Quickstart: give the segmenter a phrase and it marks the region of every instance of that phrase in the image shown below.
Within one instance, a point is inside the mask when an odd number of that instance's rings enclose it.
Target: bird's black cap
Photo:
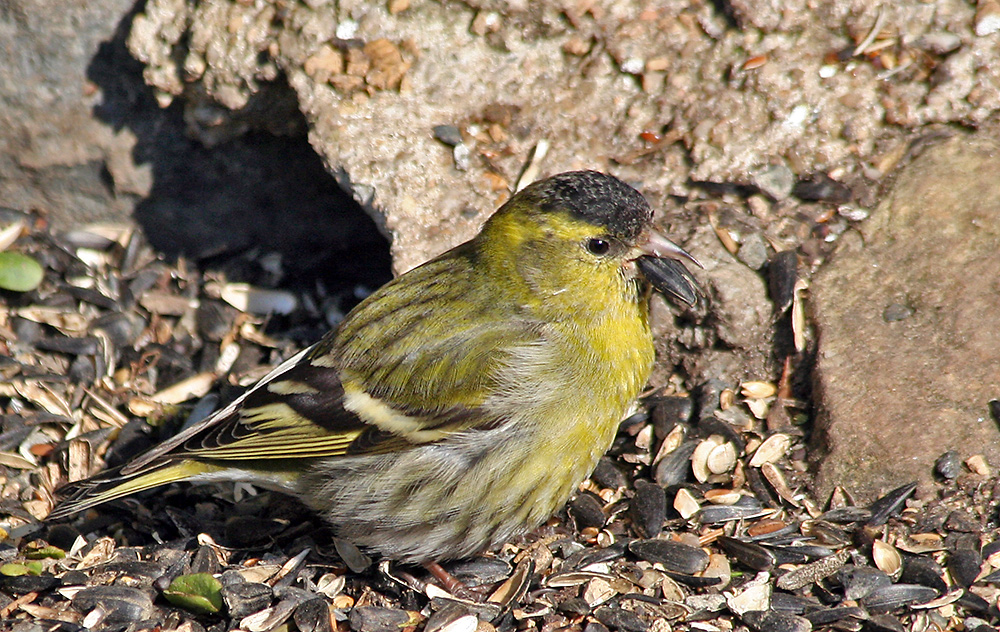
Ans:
[[[652,211],[646,200],[637,190],[615,177],[594,171],[576,171],[562,173],[534,183],[519,192],[516,197],[527,198],[544,212],[565,211],[592,224],[604,227],[612,234],[628,242],[634,241],[651,220]]]

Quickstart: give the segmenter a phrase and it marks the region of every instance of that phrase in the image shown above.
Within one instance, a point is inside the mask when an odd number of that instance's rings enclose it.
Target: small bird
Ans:
[[[280,365],[233,403],[122,466],[63,488],[65,498],[49,516],[58,518],[133,493],[177,481],[248,481],[293,495],[321,516],[340,538],[388,558],[432,567],[439,561],[472,556],[536,527],[561,507],[610,446],[619,426],[649,377],[655,356],[648,318],[649,285],[691,306],[699,297],[698,285],[679,259],[697,260],[651,228],[652,211],[641,194],[620,180],[592,170],[559,174],[522,189],[493,214],[475,237],[384,285],[351,311],[337,329]]]

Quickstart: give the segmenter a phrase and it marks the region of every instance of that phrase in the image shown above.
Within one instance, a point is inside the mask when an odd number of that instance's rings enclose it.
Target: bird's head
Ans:
[[[523,279],[532,293],[542,300],[558,300],[559,295],[570,292],[579,297],[580,290],[592,292],[593,300],[601,301],[603,291],[630,290],[640,276],[664,294],[690,305],[696,303],[699,292],[696,282],[680,260],[687,259],[701,266],[690,254],[651,228],[652,209],[640,193],[617,178],[594,171],[566,172],[534,183],[517,193],[490,218],[477,239],[478,250],[510,279]]]

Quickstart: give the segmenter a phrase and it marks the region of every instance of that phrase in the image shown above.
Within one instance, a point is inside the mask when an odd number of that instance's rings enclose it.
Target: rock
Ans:
[[[121,17],[135,4],[128,0],[109,0],[98,3],[67,3],[56,0],[42,0],[12,5],[0,12],[0,46],[5,58],[0,85],[0,198],[5,206],[22,210],[39,209],[49,212],[55,221],[65,224],[126,218],[132,207],[128,196],[149,193],[149,169],[137,168],[129,160],[137,138],[128,130],[116,131],[91,115],[103,95],[89,76],[90,64],[101,42],[111,38]],[[115,180],[113,187],[107,187],[107,174]]]
[[[818,399],[817,446],[826,454],[819,464],[817,486],[822,498],[836,484],[844,484],[861,498],[871,499],[881,491],[913,480],[930,481],[936,459],[946,450],[954,450],[964,459],[981,451],[991,463],[1000,464],[1000,431],[990,419],[988,403],[998,392],[997,372],[990,368],[1000,366],[1000,312],[996,300],[1000,271],[1000,181],[981,175],[1000,171],[1000,147],[990,137],[958,136],[928,149],[898,175],[893,192],[862,227],[865,246],[846,238],[812,285],[819,349],[815,376]]]
[[[473,235],[485,216],[507,197],[526,169],[540,177],[579,167],[608,170],[640,186],[657,208],[666,208],[671,195],[688,196],[692,182],[751,182],[768,165],[786,165],[792,174],[809,174],[834,166],[847,175],[864,168],[876,142],[905,128],[934,123],[986,124],[999,105],[1000,75],[980,69],[978,60],[991,58],[993,41],[964,34],[946,59],[928,59],[935,81],[913,81],[907,73],[883,79],[877,63],[832,63],[827,53],[844,49],[873,29],[875,12],[852,12],[843,4],[826,3],[814,11],[806,2],[727,2],[724,12],[711,3],[688,8],[650,6],[637,0],[576,5],[555,0],[509,3],[428,3],[400,12],[384,3],[295,3],[279,9],[267,2],[150,0],[129,33],[129,49],[146,64],[144,75],[165,103],[181,95],[192,134],[214,146],[253,127],[269,128],[295,117],[269,115],[269,108],[295,106],[304,115],[312,144],[329,168],[392,236],[395,269],[405,270]],[[884,8],[884,22],[915,41],[935,24],[923,9],[905,3]],[[976,10],[967,3],[951,1],[947,10],[951,24],[971,24]],[[435,137],[435,127],[453,124],[464,142],[453,147]],[[788,171],[769,187],[775,195],[786,196]],[[665,129],[672,140],[657,144]]]

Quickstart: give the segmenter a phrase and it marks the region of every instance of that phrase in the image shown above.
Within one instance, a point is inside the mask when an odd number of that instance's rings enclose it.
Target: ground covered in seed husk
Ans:
[[[464,596],[449,595],[422,570],[375,559],[334,537],[306,509],[285,497],[243,485],[171,486],[112,503],[60,523],[45,523],[59,485],[121,462],[234,398],[278,362],[320,335],[365,292],[365,288],[263,290],[272,279],[265,261],[239,261],[210,271],[163,259],[130,227],[97,226],[56,234],[41,215],[5,212],[3,238],[44,265],[46,276],[36,290],[4,293],[0,324],[0,525],[0,628],[15,630],[303,630],[502,632],[514,630],[656,632],[675,630],[991,630],[1000,620],[1000,540],[997,536],[1000,481],[982,459],[941,455],[934,489],[903,486],[862,507],[842,488],[826,498],[813,498],[808,491],[809,392],[800,385],[810,366],[809,352],[789,352],[780,382],[686,384],[684,374],[670,375],[623,424],[613,448],[563,512],[529,535],[478,558],[446,566],[469,590]],[[771,265],[776,302],[789,310],[771,326],[771,337],[794,339],[805,325],[795,307],[795,266]],[[250,315],[257,311],[285,313],[267,318]]]

